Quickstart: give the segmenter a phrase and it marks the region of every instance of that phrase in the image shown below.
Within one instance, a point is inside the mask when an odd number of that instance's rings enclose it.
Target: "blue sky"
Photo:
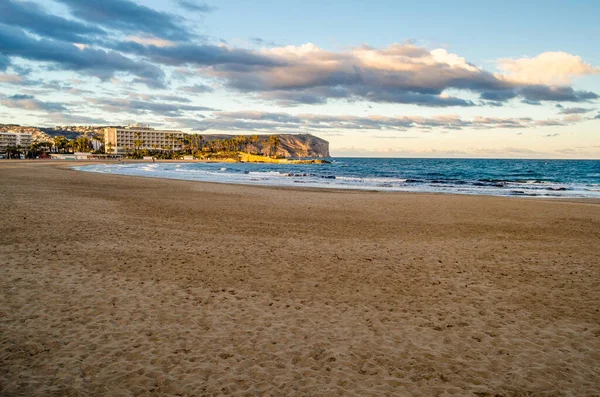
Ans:
[[[600,53],[593,41],[600,36],[600,2],[596,1],[397,1],[350,2],[346,1],[222,1],[213,3],[200,1],[112,0],[85,2],[74,0],[0,0],[0,122],[37,125],[150,123],[157,128],[173,128],[200,133],[312,133],[330,141],[332,155],[367,156],[600,158]]]

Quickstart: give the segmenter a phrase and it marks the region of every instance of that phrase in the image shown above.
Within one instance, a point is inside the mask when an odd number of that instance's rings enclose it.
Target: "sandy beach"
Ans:
[[[78,172],[68,168],[73,163],[2,161],[0,167],[0,390],[2,396],[462,396],[600,396],[600,203],[590,200],[557,201],[532,199],[275,188],[166,180]]]

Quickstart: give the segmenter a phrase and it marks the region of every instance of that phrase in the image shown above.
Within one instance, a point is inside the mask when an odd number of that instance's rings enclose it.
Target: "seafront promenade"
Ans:
[[[170,395],[380,396],[385,395],[600,395],[600,288],[600,251],[600,205],[594,200],[547,201],[510,198],[277,188],[206,183],[77,172],[69,168],[78,162],[0,161],[0,301],[0,395]]]

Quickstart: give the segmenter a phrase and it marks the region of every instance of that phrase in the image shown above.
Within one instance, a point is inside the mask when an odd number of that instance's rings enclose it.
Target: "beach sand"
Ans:
[[[0,396],[335,396],[438,396],[600,396],[600,205],[593,201],[554,201],[534,199],[273,188],[152,179],[77,172],[57,163],[2,161],[0,169]]]

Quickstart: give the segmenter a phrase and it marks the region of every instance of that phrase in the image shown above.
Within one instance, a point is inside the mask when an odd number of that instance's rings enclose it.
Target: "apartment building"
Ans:
[[[22,148],[29,148],[33,142],[33,134],[24,133],[8,132],[0,132],[0,152],[6,152],[6,148],[10,146],[14,146]]]
[[[159,150],[173,150],[178,151],[183,149],[183,143],[184,133],[180,131],[158,130],[138,125],[119,128],[106,128],[104,132],[105,147],[108,152],[115,154],[122,154],[134,149]]]

